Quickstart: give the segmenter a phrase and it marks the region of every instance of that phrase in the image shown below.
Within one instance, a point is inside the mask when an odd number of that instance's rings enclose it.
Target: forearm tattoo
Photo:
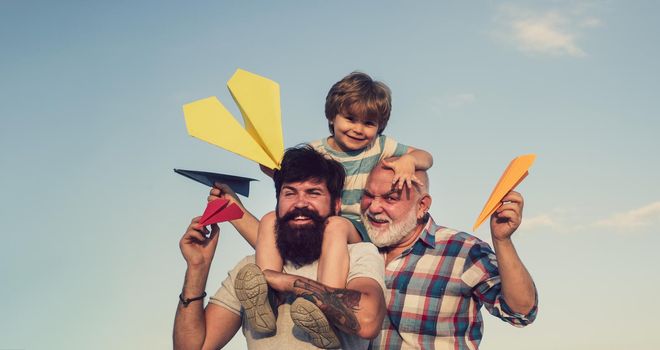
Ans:
[[[337,289],[328,287],[318,282],[307,279],[299,278],[294,283],[295,294],[308,300],[316,304],[326,316],[329,322],[341,330],[347,333],[354,334],[360,330],[360,325],[358,322],[354,311],[357,311],[361,297],[361,293],[357,291],[348,289]]]

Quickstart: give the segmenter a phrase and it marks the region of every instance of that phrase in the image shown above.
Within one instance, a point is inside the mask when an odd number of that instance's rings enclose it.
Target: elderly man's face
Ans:
[[[394,175],[393,171],[376,167],[370,175],[361,200],[361,209],[363,222],[373,243],[379,247],[386,247],[395,245],[416,228],[418,221],[419,202],[420,196],[416,190],[406,187],[401,191],[394,188],[392,182]]]

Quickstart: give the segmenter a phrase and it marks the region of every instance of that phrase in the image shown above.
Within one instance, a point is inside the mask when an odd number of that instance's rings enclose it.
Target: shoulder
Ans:
[[[446,240],[450,240],[464,242],[471,245],[482,243],[486,243],[481,240],[473,235],[469,233],[455,229],[442,226],[434,226],[434,233],[436,241],[437,242]]]
[[[322,148],[324,143],[324,138],[316,140],[315,141],[307,142],[308,145],[316,149],[318,148]]]
[[[383,157],[386,158],[394,156],[399,156],[403,155],[408,152],[409,147],[396,141],[395,139],[389,136],[384,135],[380,135],[376,142],[379,146],[379,148]]]
[[[434,235],[435,248],[443,250],[443,254],[448,254],[452,256],[465,256],[477,254],[484,255],[489,255],[492,251],[488,243],[469,233],[455,229],[438,225],[431,218],[425,229],[426,229],[430,235]]]
[[[384,282],[384,259],[374,244],[366,242],[359,242],[361,243],[350,244],[348,245],[350,260],[350,267],[347,282],[354,278],[361,277],[367,277],[373,279],[383,288],[385,287]]]
[[[436,247],[442,247],[443,255],[449,255],[454,256],[462,260],[466,268],[475,264],[493,266],[493,269],[496,269],[496,256],[490,245],[486,242],[466,232],[456,230],[442,227],[437,231],[436,240]]]
[[[367,242],[358,242],[360,243],[349,244],[348,246],[349,252],[351,259],[355,258],[356,259],[364,257],[377,257],[382,260],[382,258],[377,248],[374,244]]]
[[[210,296],[209,302],[223,307],[238,315],[241,315],[241,306],[234,289],[234,282],[239,271],[246,265],[250,263],[255,263],[255,255],[251,255],[244,258],[237,263],[233,269],[228,272],[228,276],[222,281],[221,285],[214,295]]]
[[[254,264],[256,263],[256,259],[254,254],[245,257],[238,262],[234,267],[233,269],[229,271],[229,276],[234,277],[240,270],[241,269],[248,264]]]

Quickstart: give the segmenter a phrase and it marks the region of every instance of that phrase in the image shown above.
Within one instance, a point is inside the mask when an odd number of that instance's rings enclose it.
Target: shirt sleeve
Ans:
[[[495,254],[492,250],[489,245],[484,242],[479,242],[470,249],[462,277],[463,282],[472,288],[472,293],[475,298],[480,301],[491,314],[516,327],[523,327],[533,322],[536,317],[538,307],[538,297],[535,298],[535,304],[528,314],[515,313],[506,303],[502,295],[501,288],[501,279],[499,273]]]
[[[395,156],[398,157],[403,155],[408,152],[409,146],[399,143],[394,139],[387,136],[384,135],[380,136],[382,144],[382,150],[380,160]]]
[[[371,243],[361,242],[362,243],[350,244],[349,246],[350,258],[350,269],[347,279],[347,283],[351,280],[358,277],[367,277],[373,279],[385,290],[384,277],[384,270],[385,270],[383,257],[380,255],[376,246]]]
[[[228,275],[222,283],[220,287],[214,295],[210,297],[209,302],[225,308],[226,309],[242,317],[242,312],[241,305],[235,293],[234,284],[235,279],[240,269],[249,263],[254,263],[255,261],[254,255],[243,258],[230,272],[229,270]]]

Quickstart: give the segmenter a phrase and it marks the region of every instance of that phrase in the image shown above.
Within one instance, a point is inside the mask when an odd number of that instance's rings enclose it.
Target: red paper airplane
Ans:
[[[211,224],[233,220],[242,218],[244,212],[234,203],[229,204],[228,200],[219,198],[208,203],[203,215],[199,222],[203,227]]]

